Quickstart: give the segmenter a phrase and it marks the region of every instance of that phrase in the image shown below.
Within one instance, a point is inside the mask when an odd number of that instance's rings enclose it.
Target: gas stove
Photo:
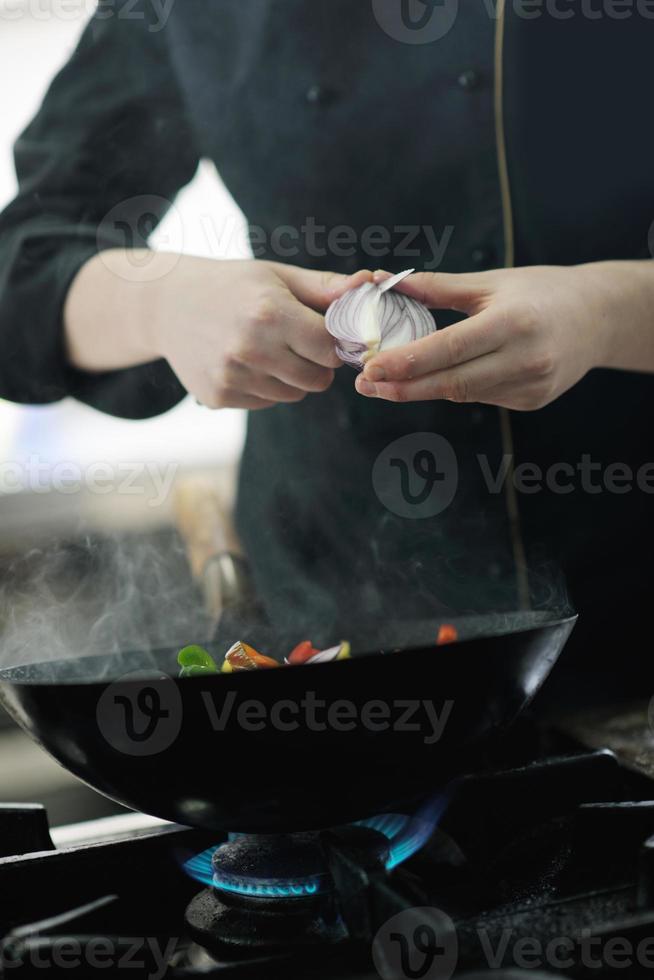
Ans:
[[[527,719],[471,773],[437,789],[419,814],[374,814],[354,825],[301,834],[249,836],[211,834],[132,813],[49,831],[46,813],[39,805],[0,807],[0,918],[3,933],[0,971],[17,978],[25,976],[192,978],[347,978],[403,980],[566,977],[643,976],[654,970],[654,785],[646,761],[647,710],[631,709],[620,720],[549,727]],[[625,750],[629,730],[640,743],[640,754]]]

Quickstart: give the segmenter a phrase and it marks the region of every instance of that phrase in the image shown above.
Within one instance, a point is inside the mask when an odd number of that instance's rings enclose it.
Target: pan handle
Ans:
[[[226,608],[248,602],[253,593],[246,559],[229,510],[213,481],[209,477],[190,475],[179,480],[175,490],[174,503],[176,526],[184,543],[193,578],[199,583],[204,595],[206,610],[215,626]]]

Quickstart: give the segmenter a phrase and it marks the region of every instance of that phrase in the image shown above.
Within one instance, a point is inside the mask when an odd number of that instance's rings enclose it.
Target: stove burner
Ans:
[[[340,942],[349,933],[341,918],[340,897],[343,874],[347,879],[351,865],[369,869],[371,873],[393,870],[417,852],[430,839],[450,798],[449,787],[412,817],[399,814],[379,815],[339,829],[320,832],[268,835],[230,834],[227,842],[198,853],[184,864],[185,873],[206,887],[188,906],[185,919],[195,939],[207,948],[232,949],[240,946],[273,947]],[[335,871],[334,860],[341,870]]]
[[[333,850],[342,848],[356,856],[357,864],[362,867],[385,869],[390,859],[389,841],[382,833],[369,827],[351,826],[334,831],[277,835],[234,835],[225,843],[192,859],[185,867],[197,878],[200,874],[209,886],[191,901],[186,914],[187,923],[196,940],[210,948],[232,948],[240,946],[274,947],[338,942],[347,937],[341,917],[331,867]]]
[[[186,861],[183,868],[191,877],[205,886],[236,895],[264,899],[278,899],[309,897],[320,893],[330,888],[326,874],[315,870],[323,864],[323,858],[305,842],[308,835],[281,835],[272,838],[268,835],[251,836],[239,834],[229,834],[228,843],[210,848]],[[351,826],[372,830],[384,836],[388,843],[388,852],[384,861],[387,870],[393,870],[418,852],[432,835],[449,801],[450,793],[446,790],[429,802],[414,817],[398,814],[383,814],[359,821]],[[232,863],[233,856],[242,854],[240,847],[233,849],[235,843],[241,841],[259,841],[263,847],[271,839],[276,841],[276,847],[283,840],[294,840],[294,845],[290,850],[287,846],[275,852],[284,855],[285,865],[275,866],[275,872],[264,873],[260,865],[256,875],[252,873],[250,863],[246,872],[241,864],[235,869]],[[297,867],[290,864],[300,856],[299,841],[305,838],[304,862]]]
[[[211,861],[213,873],[212,886],[215,891],[253,899],[307,899],[329,890],[328,876],[318,835],[314,834],[272,835],[238,835],[214,850]]]
[[[332,890],[318,833],[283,835],[249,835],[231,834],[227,843],[210,848],[188,860],[183,869],[194,879],[216,891],[249,898],[278,900],[311,897]],[[406,827],[407,817],[393,816],[387,821],[364,822],[352,826],[373,831],[387,842],[379,858],[386,868],[393,866],[390,830],[398,831]]]
[[[267,849],[272,840],[280,849],[278,853],[297,862],[301,851],[300,835],[266,836],[231,834],[227,843],[209,848],[184,863],[184,870],[197,881],[217,891],[257,899],[289,899],[315,896],[327,888],[326,875],[315,870],[322,865],[321,855],[315,852],[314,839],[306,840],[303,858],[296,867],[290,863],[281,869],[272,864],[265,865],[264,861],[256,861],[255,856]]]

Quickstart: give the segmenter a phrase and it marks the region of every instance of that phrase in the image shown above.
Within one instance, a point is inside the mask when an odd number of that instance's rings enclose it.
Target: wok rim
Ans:
[[[50,680],[42,678],[22,678],[12,675],[17,672],[38,668],[54,667],[61,664],[79,664],[109,660],[117,657],[124,658],[170,654],[178,648],[174,646],[145,651],[126,650],[118,653],[89,655],[61,660],[32,661],[0,668],[0,687],[41,687],[56,690],[63,688],[102,688],[117,682],[138,684],[149,677],[155,678],[164,674],[170,677],[163,668],[134,666],[134,673],[140,673],[142,677],[129,679],[129,670],[101,679],[64,678],[59,680]],[[498,630],[467,637],[445,644],[438,648],[444,656],[456,648],[493,639],[568,626],[571,633],[579,617],[579,613],[573,612],[563,616],[558,615],[551,619],[536,619],[532,624]],[[400,648],[379,649],[356,652],[350,660],[312,665],[282,665],[285,670],[303,670],[310,666],[315,670],[331,669],[380,656],[404,655],[429,651],[437,647],[436,643],[427,645],[417,645]],[[175,682],[206,682],[216,677],[229,678],[232,682],[252,672],[245,671],[224,675],[219,673],[190,677],[171,676]],[[524,614],[539,616],[539,610],[523,610],[497,616]],[[477,618],[460,616],[447,620],[454,623]],[[542,616],[548,615],[544,609]]]

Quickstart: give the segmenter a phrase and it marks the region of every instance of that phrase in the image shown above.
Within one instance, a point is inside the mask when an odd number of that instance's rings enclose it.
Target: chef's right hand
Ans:
[[[262,409],[280,402],[298,402],[310,392],[324,392],[331,384],[339,361],[322,315],[331,302],[345,291],[373,278],[371,273],[364,271],[350,277],[259,260],[223,261],[186,256],[174,260],[166,253],[114,250],[94,256],[79,272],[67,297],[65,315],[67,351],[70,362],[79,369],[92,372],[122,369],[165,357],[185,387],[203,406]]]
[[[202,404],[210,408],[264,409],[280,402],[298,402],[311,392],[323,392],[331,385],[339,360],[321,314],[340,293],[372,277],[365,273],[349,277],[263,261],[221,261],[184,257],[174,271],[161,281],[151,342],[158,355],[166,358],[184,386]]]

